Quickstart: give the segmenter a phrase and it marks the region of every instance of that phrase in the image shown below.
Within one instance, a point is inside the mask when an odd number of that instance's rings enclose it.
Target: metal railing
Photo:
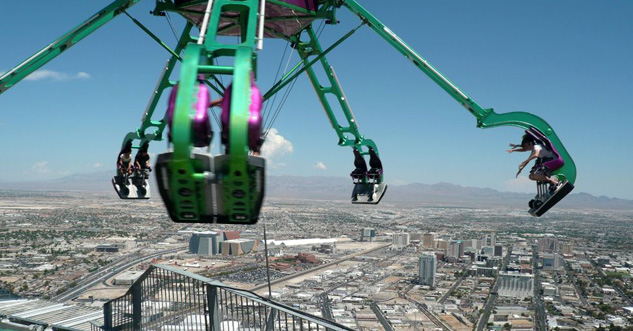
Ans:
[[[131,287],[126,294],[119,298],[107,302],[104,306],[104,325],[92,325],[92,330],[209,330],[220,331],[255,330],[352,330],[344,326],[317,316],[311,315],[282,304],[274,302],[249,291],[237,289],[201,276],[162,265],[152,265]]]

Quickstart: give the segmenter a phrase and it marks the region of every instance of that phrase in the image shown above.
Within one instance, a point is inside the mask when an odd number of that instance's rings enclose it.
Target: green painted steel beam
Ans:
[[[325,56],[327,54],[334,49],[353,34],[358,29],[363,25],[360,25],[347,33],[325,50],[321,50],[319,45],[319,50],[317,56],[313,59],[307,62],[307,57],[297,64],[265,93],[263,97],[266,100],[274,95],[299,76],[319,61],[321,61]],[[318,43],[317,39],[313,32],[311,33],[311,39]],[[303,52],[313,52],[313,48],[307,49]],[[307,31],[313,31],[311,25],[305,30]],[[294,41],[298,43],[299,33]],[[303,62],[303,67],[296,71]],[[305,56],[311,55],[310,53]]]
[[[374,149],[379,156],[379,152],[377,146],[371,139],[367,139],[361,134],[356,120],[338,79],[332,67],[325,56],[327,52],[335,47],[352,34],[358,27],[350,32],[325,51],[322,50],[317,36],[311,26],[305,30],[309,40],[305,41],[298,41],[296,44],[296,49],[304,65],[304,67],[293,75],[294,77],[304,71],[306,72],[310,81],[329,120],[339,139],[338,146],[345,146],[356,147],[364,155],[369,155],[368,148]],[[327,78],[327,82],[321,81],[315,71],[315,62],[321,65],[316,67],[324,72]],[[344,116],[346,123],[339,123],[335,111],[340,111]],[[326,97],[333,94],[337,102],[333,102]],[[382,175],[377,182],[382,183],[384,179]],[[361,147],[363,146],[368,147],[365,152]],[[348,138],[348,134],[352,136],[353,140]],[[287,81],[293,80],[289,77]],[[310,60],[311,55],[314,59]],[[362,181],[366,182],[367,178]]]
[[[0,77],[0,94],[1,94],[44,65],[65,51],[102,26],[107,23],[133,5],[141,0],[117,0],[114,1],[82,23],[71,30],[23,62]]]
[[[192,40],[189,35],[193,26],[191,23],[187,23],[182,32],[179,40],[170,58],[164,66],[161,75],[155,88],[152,92],[148,105],[142,117],[140,126],[136,131],[130,132],[125,136],[122,142],[122,148],[128,141],[141,140],[138,146],[142,146],[143,142],[155,140],[159,141],[163,139],[163,133],[167,123],[166,114],[159,120],[152,119],[158,103],[166,89],[175,85],[169,80],[177,62],[182,59],[179,55],[187,44]],[[156,128],[151,134],[146,133],[149,128]]]
[[[495,113],[493,109],[484,109],[451,82],[386,26],[354,0],[344,0],[341,5],[347,8],[356,15],[373,30],[393,47],[402,54],[468,110],[477,120],[477,127],[484,128],[489,128],[501,126],[516,126],[527,130],[531,127],[535,127],[547,136],[565,161],[565,165],[552,173],[560,178],[574,184],[576,177],[576,167],[573,160],[549,124],[539,117],[530,113],[522,112],[513,112],[501,114]]]
[[[153,33],[148,29],[141,23],[130,15],[127,11],[123,11],[125,15],[129,18],[140,28],[154,40],[162,47],[166,50],[171,54],[177,58],[180,59],[180,54],[173,50],[168,46]]]

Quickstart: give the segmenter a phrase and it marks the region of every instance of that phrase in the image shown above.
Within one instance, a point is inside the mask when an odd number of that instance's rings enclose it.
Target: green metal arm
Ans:
[[[573,184],[576,178],[576,168],[573,160],[549,124],[539,117],[527,112],[514,112],[498,114],[491,109],[484,109],[452,83],[401,39],[397,35],[354,0],[344,0],[343,5],[356,15],[372,29],[428,76],[477,118],[477,127],[486,128],[509,125],[528,129],[533,126],[544,133],[556,148],[565,162],[564,166],[552,173]]]
[[[20,64],[0,77],[0,94],[1,94],[44,65],[59,55],[108,22],[128,8],[141,0],[116,0],[85,21]]]
[[[296,40],[296,49],[304,65],[303,68],[293,75],[294,76],[304,71],[306,72],[329,120],[332,127],[336,132],[339,138],[338,146],[344,146],[359,147],[364,146],[374,149],[379,156],[378,148],[372,139],[367,139],[360,133],[358,125],[350,106],[332,66],[324,55],[352,34],[357,28],[349,32],[325,51],[321,47],[316,34],[310,25],[305,31],[309,40],[305,41]],[[316,67],[322,69],[328,82],[320,82],[314,66],[317,62],[321,65]],[[338,107],[345,117],[346,122],[343,126],[337,119],[334,112]],[[328,93],[332,95],[338,100],[333,105],[327,97]],[[358,148],[362,155],[369,155],[368,150],[364,151],[360,148]],[[378,182],[382,183],[383,180],[382,175]],[[311,55],[314,59],[310,60]]]
[[[140,147],[145,141],[154,140],[162,140],[164,131],[167,121],[164,114],[162,120],[151,120],[160,99],[166,89],[176,85],[169,80],[178,60],[182,60],[179,55],[188,43],[192,40],[190,36],[190,32],[193,26],[190,22],[184,28],[175,50],[169,51],[172,55],[163,68],[163,70],[156,86],[152,93],[150,100],[144,113],[141,120],[141,126],[136,131],[130,132],[123,138],[122,146],[125,146],[128,141],[141,140],[138,146],[132,146],[135,148]],[[147,133],[147,130],[153,127],[156,129],[151,133]]]

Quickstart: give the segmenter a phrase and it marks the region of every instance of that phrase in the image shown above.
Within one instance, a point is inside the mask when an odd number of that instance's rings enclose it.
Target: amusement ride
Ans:
[[[361,134],[358,125],[334,70],[327,58],[328,54],[363,26],[372,30],[438,85],[475,117],[478,128],[514,126],[525,130],[527,136],[554,156],[538,163],[541,172],[557,179],[557,185],[537,180],[537,194],[529,203],[529,214],[540,217],[573,190],[576,177],[576,168],[574,162],[551,126],[538,116],[525,112],[496,113],[492,108],[483,108],[450,81],[390,29],[354,0],[157,0],[152,15],[161,16],[176,14],[184,17],[186,23],[175,46],[171,48],[126,11],[141,0],[116,0],[0,77],[0,95],[118,15],[126,15],[170,54],[143,115],[140,127],[126,134],[123,139],[112,184],[121,199],[150,199],[149,170],[155,173],[158,190],[170,217],[175,222],[199,223],[252,224],[257,222],[265,194],[266,163],[259,151],[267,136],[263,129],[263,105],[305,72],[338,138],[338,145],[352,148],[354,155],[351,202],[355,204],[378,204],[387,190],[379,149],[375,142]],[[301,59],[267,91],[259,90],[257,70],[258,56],[265,38],[279,38],[287,41]],[[320,21],[327,25],[336,25],[338,10],[348,10],[359,19],[359,25],[326,48],[322,47],[314,22]],[[214,134],[211,125],[209,108],[215,106],[221,107],[220,126],[221,154],[213,156],[209,151]],[[157,157],[153,168],[149,163],[147,152],[150,143],[167,139],[168,150]],[[169,98],[167,109],[158,102],[164,94]],[[170,78],[178,65],[180,70],[175,81]],[[225,86],[222,77],[229,77],[231,83]],[[211,93],[218,94],[219,98],[212,100]],[[317,68],[326,75],[316,75]],[[130,156],[133,150],[137,151],[136,157]]]

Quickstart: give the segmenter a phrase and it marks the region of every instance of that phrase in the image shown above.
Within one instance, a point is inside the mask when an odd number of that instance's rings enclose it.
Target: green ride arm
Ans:
[[[87,36],[108,22],[128,8],[141,0],[116,0],[92,16],[88,19],[65,34],[17,66],[0,77],[0,95],[29,75],[34,72],[69,48],[73,46]]]
[[[489,128],[508,125],[520,127],[527,130],[532,126],[544,133],[556,148],[565,162],[564,166],[556,170],[553,174],[563,178],[573,184],[576,178],[576,168],[573,160],[549,124],[539,117],[528,112],[514,112],[499,114],[495,113],[493,109],[484,109],[452,83],[386,26],[354,0],[345,0],[342,4],[358,17],[380,36],[421,70],[472,114],[477,118],[477,127],[484,128]]]
[[[325,55],[330,50],[351,35],[357,28],[351,31],[325,51],[321,47],[316,34],[310,25],[306,30],[309,40],[305,41],[301,41],[297,40],[296,47],[298,53],[304,66],[298,73],[305,71],[320,101],[332,127],[335,131],[339,139],[338,145],[342,146],[359,147],[363,146],[374,149],[379,156],[379,150],[373,140],[365,138],[360,132],[359,127],[346,97],[332,66],[329,63]],[[316,62],[321,65],[316,67],[322,70],[327,78],[327,82],[320,82],[315,69]],[[343,113],[346,122],[342,125],[337,119],[335,112],[336,107]],[[328,94],[333,95],[337,102],[330,102],[327,97]],[[368,150],[364,151],[360,148],[358,149],[364,156],[369,154]],[[383,181],[382,175],[379,182]],[[308,58],[314,56],[312,60]]]

